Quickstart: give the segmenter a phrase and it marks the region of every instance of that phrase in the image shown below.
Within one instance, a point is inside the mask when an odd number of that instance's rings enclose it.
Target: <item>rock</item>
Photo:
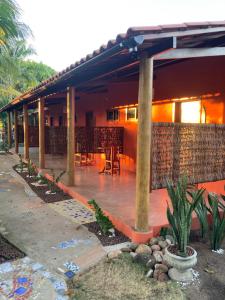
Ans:
[[[165,238],[162,236],[160,236],[157,238],[159,243],[159,241],[165,241]]]
[[[154,279],[158,280],[158,277],[160,273],[160,270],[154,270],[153,277]]]
[[[156,262],[156,260],[152,254],[151,257],[148,261],[146,265],[148,268],[153,268],[155,266]]]
[[[137,249],[138,245],[139,244],[133,243],[131,243],[130,246],[129,246],[132,251],[135,251]]]
[[[119,249],[123,252],[127,252],[128,253],[132,251],[129,247],[126,247]]]
[[[158,245],[163,249],[167,247],[168,245],[166,241],[159,241]]]
[[[156,261],[157,262],[161,263],[163,260],[163,255],[161,251],[155,251],[154,250],[153,255]]]
[[[170,239],[166,239],[167,244],[169,245],[173,244],[172,243]]]
[[[130,256],[131,255],[133,259],[137,256],[137,253],[133,252],[130,252]]]
[[[158,277],[158,281],[163,282],[168,281],[169,280],[169,276],[165,273],[159,273]]]
[[[168,268],[165,264],[155,264],[155,268],[156,270],[160,270],[164,273],[167,273],[169,269]]]
[[[175,240],[174,240],[173,236],[169,235],[166,235],[166,240],[170,240],[171,244],[175,244]],[[169,243],[168,242],[168,244],[169,244]]]
[[[122,253],[121,250],[116,250],[109,252],[107,256],[109,259],[113,259],[116,258]]]
[[[152,251],[151,249],[148,245],[144,244],[140,244],[137,248],[135,252],[139,254],[142,253],[150,253],[151,255]]]
[[[158,239],[154,237],[150,239],[149,244],[151,246],[158,244]]]
[[[167,267],[169,270],[172,266],[165,260],[163,260],[162,263],[163,265],[167,266]]]
[[[146,275],[147,278],[153,277],[153,271],[154,273],[153,269],[149,269],[149,270]]]
[[[138,263],[144,266],[146,266],[149,260],[151,259],[152,255],[149,253],[137,253],[135,257],[134,258],[134,262]]]
[[[161,250],[160,246],[155,244],[156,245],[152,245],[151,247],[152,251],[160,251]]]

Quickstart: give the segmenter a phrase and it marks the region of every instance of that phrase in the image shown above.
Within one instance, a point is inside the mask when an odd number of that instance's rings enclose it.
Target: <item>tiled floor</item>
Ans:
[[[107,210],[110,214],[119,218],[125,223],[134,228],[135,220],[135,175],[134,173],[122,171],[120,176],[116,175],[112,176],[108,175],[98,174],[99,169],[94,166],[90,166],[88,167],[76,167],[75,172],[75,187],[72,188],[75,192],[81,195],[87,199],[95,199],[103,209]],[[164,188],[159,190],[154,190],[149,196],[149,202],[150,206],[149,215],[149,225],[156,228],[167,225],[166,211],[168,198],[167,192]],[[56,170],[64,169],[66,165],[66,158],[61,156],[55,156],[46,155],[46,167],[49,169],[53,168]],[[212,191],[218,193],[223,193],[225,181],[220,181],[203,184],[207,189],[208,191]],[[32,154],[32,158],[38,165],[37,154]]]

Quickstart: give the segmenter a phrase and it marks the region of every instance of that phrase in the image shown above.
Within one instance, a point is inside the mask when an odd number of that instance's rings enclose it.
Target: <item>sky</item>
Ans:
[[[129,27],[136,26],[142,26],[166,24],[173,24],[185,22],[200,21],[210,21],[225,20],[225,0],[62,0],[17,0],[22,10],[23,15],[22,19],[29,25],[33,32],[34,38],[29,41],[36,50],[37,54],[33,59],[49,65],[57,71],[61,70],[97,49],[103,44],[106,44],[108,40],[115,38],[117,34],[126,32]]]

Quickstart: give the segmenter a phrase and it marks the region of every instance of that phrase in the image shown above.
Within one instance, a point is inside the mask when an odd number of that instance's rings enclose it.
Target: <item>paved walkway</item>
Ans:
[[[0,155],[0,219],[2,222],[0,229],[8,231],[7,239],[25,253],[29,257],[12,263],[0,265],[0,282],[3,283],[3,288],[0,284],[0,299],[8,299],[4,293],[14,293],[16,288],[18,293],[21,292],[25,299],[39,299],[54,300],[67,299],[63,295],[64,285],[63,281],[65,277],[62,272],[70,270],[75,272],[79,271],[83,271],[93,265],[105,255],[105,252],[97,238],[92,234],[82,225],[87,218],[93,221],[93,214],[78,203],[67,200],[67,203],[60,202],[60,204],[47,204],[35,195],[29,187],[17,173],[12,170],[12,166],[16,163],[15,156],[6,155]],[[29,280],[30,276],[33,278],[31,293],[28,293]],[[16,293],[11,299],[20,299]],[[71,209],[76,209],[75,214],[71,214]],[[1,294],[2,290],[6,291]],[[18,282],[14,284],[16,279]]]

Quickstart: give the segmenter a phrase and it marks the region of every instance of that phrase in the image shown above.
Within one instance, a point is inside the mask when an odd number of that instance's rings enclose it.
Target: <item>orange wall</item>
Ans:
[[[174,64],[160,69],[155,69],[154,92],[154,99],[160,100],[165,99],[178,98],[204,95],[206,94],[220,92],[222,96],[202,101],[206,109],[206,123],[225,123],[225,67],[225,57],[217,57],[215,58],[210,58],[190,59],[178,64]],[[93,111],[96,119],[96,126],[124,126],[124,159],[122,159],[122,163],[125,168],[132,171],[135,171],[136,153],[136,147],[137,125],[137,121],[126,121],[125,110],[121,108],[120,113],[119,121],[111,122],[106,122],[106,111],[117,106],[133,104],[137,104],[138,100],[138,81],[132,81],[125,83],[114,83],[107,86],[108,91],[103,93],[79,94],[80,99],[76,101],[77,126],[85,126],[85,113],[88,111]],[[152,117],[154,122],[173,122],[172,111],[173,113],[173,106],[171,102],[166,104],[161,104],[153,105],[152,112]],[[63,111],[62,105],[56,108],[51,110],[51,114],[57,116],[54,123],[57,127],[58,117]]]

